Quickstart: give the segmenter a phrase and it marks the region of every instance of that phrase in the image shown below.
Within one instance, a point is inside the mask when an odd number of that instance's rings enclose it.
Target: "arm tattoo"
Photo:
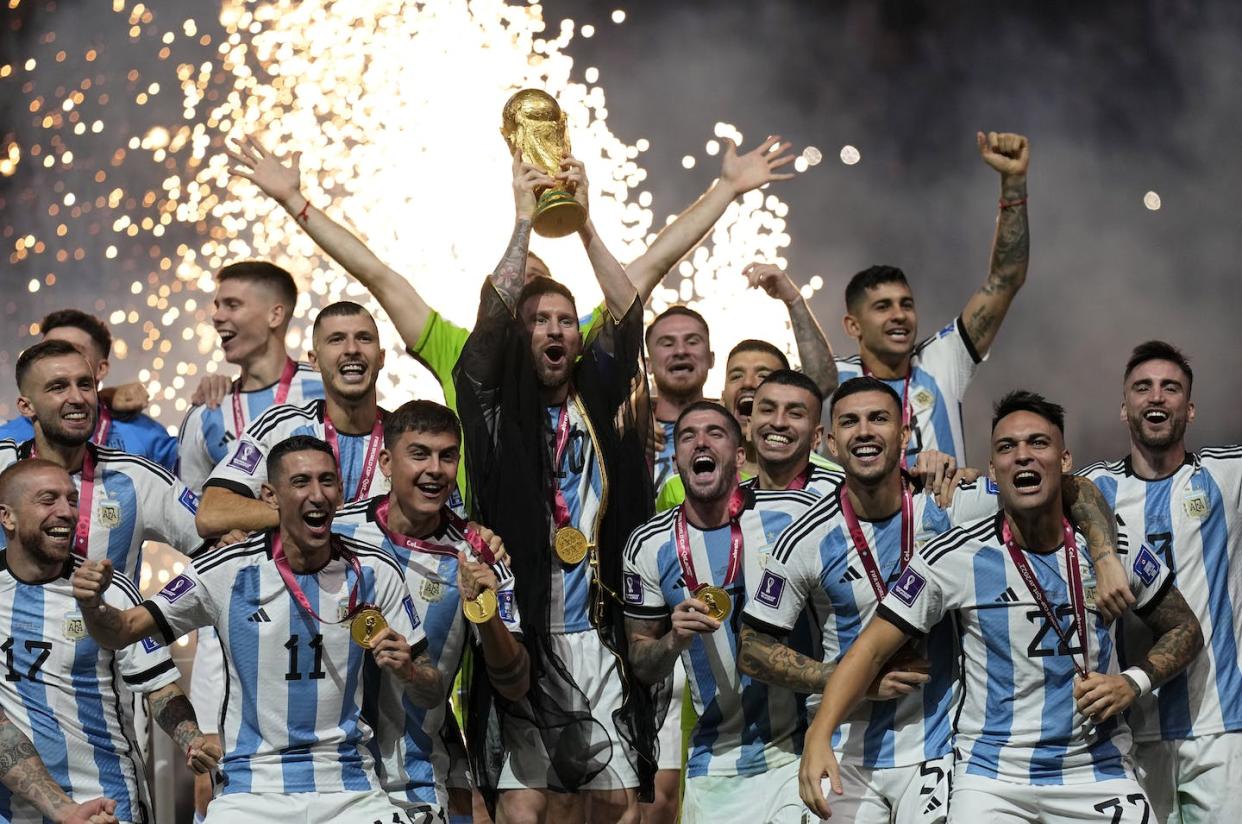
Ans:
[[[770,635],[743,624],[740,636],[740,650],[738,666],[741,671],[771,685],[784,687],[799,693],[810,694],[822,692],[835,665],[817,661],[793,650]]]
[[[1169,589],[1155,608],[1139,616],[1157,638],[1144,660],[1137,665],[1150,677],[1153,687],[1158,687],[1183,670],[1203,648],[1204,640],[1199,622],[1179,591],[1175,587]]]
[[[1115,519],[1104,496],[1091,480],[1078,476],[1068,475],[1063,477],[1063,497],[1068,516],[1073,523],[1086,536],[1089,552],[1094,563],[1098,562],[1118,548],[1118,538]]]
[[[998,217],[988,277],[981,289],[982,295],[1003,297],[1010,300],[1025,281],[1029,260],[1029,226],[1026,203],[1001,209]],[[977,342],[989,338],[1004,315],[1004,309],[984,302],[964,321],[971,340]],[[1026,177],[1011,178],[1006,176],[1002,181],[1001,199],[1006,202],[1021,201],[1027,196]]]
[[[112,650],[118,650],[127,645],[122,638],[123,623],[121,611],[105,602],[101,601],[97,608],[82,608],[82,614],[89,634],[104,648]]]
[[[72,806],[73,802],[48,772],[33,744],[17,726],[0,712],[0,781],[15,795],[31,803],[46,817],[54,817],[55,812],[67,806]]]
[[[825,395],[831,394],[838,384],[838,370],[825,334],[817,320],[812,313],[805,299],[800,297],[789,305],[790,320],[801,363],[802,371],[811,378]]]
[[[183,753],[189,749],[192,741],[202,736],[194,710],[188,698],[179,687],[174,684],[150,694],[148,698],[151,715],[170,738],[176,743]]]
[[[672,646],[669,619],[647,620],[626,617],[626,626],[629,642],[629,656],[631,668],[641,681],[648,684],[654,684],[662,680],[672,671],[680,652]]]
[[[407,687],[414,699],[420,706],[429,707],[435,706],[444,700],[446,696],[443,679],[438,669],[431,661],[427,653],[423,652],[412,662],[411,671],[411,678]]]
[[[531,228],[531,222],[528,218],[517,221],[507,249],[491,276],[491,280],[498,293],[511,312],[516,310],[516,300],[525,283],[525,271]]]

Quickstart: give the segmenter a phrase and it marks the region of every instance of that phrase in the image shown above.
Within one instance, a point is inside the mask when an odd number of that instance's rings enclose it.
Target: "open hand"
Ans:
[[[724,146],[720,182],[730,188],[735,197],[774,181],[782,181],[796,177],[793,172],[779,173],[778,169],[794,162],[795,156],[786,153],[793,144],[783,142],[780,136],[769,136],[763,143],[745,154],[737,154],[737,145],[729,138],[721,139]]]
[[[293,152],[286,163],[267,150],[256,137],[245,137],[225,149],[226,154],[234,164],[229,170],[232,175],[254,182],[265,194],[286,207],[292,199],[301,194],[300,181],[300,166],[301,152]]]

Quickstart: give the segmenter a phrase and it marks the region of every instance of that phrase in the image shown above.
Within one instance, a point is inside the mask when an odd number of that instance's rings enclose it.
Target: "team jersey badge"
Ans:
[[[1189,517],[1200,519],[1206,518],[1210,511],[1210,502],[1206,493],[1201,490],[1187,491],[1183,499],[1183,505],[1186,515]]]
[[[121,507],[116,501],[108,500],[102,500],[96,507],[96,520],[99,525],[105,528],[111,529],[120,525],[121,521]]]
[[[445,592],[444,584],[440,580],[431,578],[424,578],[420,586],[420,596],[425,602],[432,603],[436,603],[443,599]]]
[[[72,614],[65,617],[63,625],[63,636],[66,640],[75,642],[86,638],[88,634],[85,625],[83,617],[79,614]]]
[[[935,405],[935,396],[925,387],[920,387],[911,395],[911,404],[917,412],[924,412],[929,410]]]

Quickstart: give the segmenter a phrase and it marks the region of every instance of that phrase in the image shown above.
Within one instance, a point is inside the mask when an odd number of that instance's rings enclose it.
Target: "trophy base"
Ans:
[[[533,230],[542,237],[557,238],[574,233],[582,227],[586,220],[586,212],[568,191],[550,189],[543,192],[539,197],[533,221]]]

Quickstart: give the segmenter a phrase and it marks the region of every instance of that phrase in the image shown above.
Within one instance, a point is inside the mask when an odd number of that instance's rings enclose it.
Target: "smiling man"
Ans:
[[[816,455],[823,435],[821,420],[823,402],[819,387],[807,375],[791,370],[778,370],[767,374],[753,398],[750,426],[757,462],[758,475],[743,484],[762,490],[804,490],[820,497],[837,488],[843,476]]]
[[[833,793],[842,794],[844,781],[831,745],[832,735],[889,660],[913,639],[921,639],[950,614],[960,640],[961,703],[954,720],[954,744],[957,754],[949,801],[955,820],[1040,822],[1097,821],[1106,815],[1119,822],[1148,822],[1151,810],[1130,762],[1131,738],[1121,714],[1140,696],[1181,672],[1203,645],[1199,624],[1153,550],[1145,545],[1129,554],[1127,572],[1138,616],[1158,637],[1150,652],[1123,672],[1116,657],[1116,637],[1099,612],[1095,596],[1095,568],[1064,512],[1062,476],[1072,460],[1064,443],[1062,408],[1032,393],[1014,391],[998,402],[993,419],[991,465],[1002,507],[1000,513],[954,529],[925,545],[892,583],[872,619],[828,678],[820,707],[809,733],[800,776],[801,798],[822,818],[831,813],[820,780],[829,777]]]
[[[275,527],[276,512],[258,498],[266,478],[265,459],[274,445],[293,435],[307,435],[327,441],[338,461],[347,502],[388,491],[388,480],[378,469],[378,457],[383,443],[382,426],[384,411],[378,407],[375,385],[385,360],[374,318],[362,307],[346,300],[324,307],[313,325],[311,358],[324,380],[324,398],[301,406],[285,404],[272,407],[255,419],[206,481],[197,520],[200,535],[217,536],[234,529],[253,531]]]

